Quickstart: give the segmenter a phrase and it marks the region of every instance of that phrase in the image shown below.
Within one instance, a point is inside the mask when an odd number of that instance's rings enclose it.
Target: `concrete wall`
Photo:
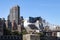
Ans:
[[[27,35],[23,35],[23,40],[40,40],[40,36],[36,34],[25,34]]]

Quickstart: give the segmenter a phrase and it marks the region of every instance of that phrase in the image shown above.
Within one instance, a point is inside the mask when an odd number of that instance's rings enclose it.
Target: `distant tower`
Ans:
[[[19,24],[20,12],[20,7],[17,5],[13,7],[10,9],[10,14],[8,18],[9,18],[9,19],[11,23],[14,19],[15,20],[16,24]]]

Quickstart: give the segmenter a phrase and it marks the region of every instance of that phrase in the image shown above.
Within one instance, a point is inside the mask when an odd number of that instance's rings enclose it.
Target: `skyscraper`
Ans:
[[[15,20],[16,24],[19,24],[20,12],[20,8],[17,4],[16,6],[12,7],[10,10],[9,18],[10,22],[14,22],[12,21]]]

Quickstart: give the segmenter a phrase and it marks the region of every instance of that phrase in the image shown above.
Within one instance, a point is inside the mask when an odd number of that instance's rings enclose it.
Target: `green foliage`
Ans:
[[[13,34],[11,35],[19,35],[22,34],[17,31],[15,31],[11,33]]]
[[[8,29],[5,29],[4,31],[4,35],[19,35],[22,34],[17,31],[15,31],[13,32]]]
[[[37,35],[44,36],[44,33],[41,32],[36,34],[39,34]]]
[[[12,33],[9,29],[5,28],[7,29],[4,29],[4,35],[11,35]]]
[[[25,34],[27,34],[26,30],[23,30],[22,32],[23,36]]]

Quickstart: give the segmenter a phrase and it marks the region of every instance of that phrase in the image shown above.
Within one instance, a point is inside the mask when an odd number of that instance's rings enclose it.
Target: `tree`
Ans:
[[[5,28],[4,31],[4,35],[11,35],[12,33],[9,29]]]
[[[21,33],[23,34],[21,35],[26,34],[27,34],[26,30],[23,30]]]
[[[11,35],[19,35],[22,34],[17,31],[15,31],[11,33],[13,34]]]

